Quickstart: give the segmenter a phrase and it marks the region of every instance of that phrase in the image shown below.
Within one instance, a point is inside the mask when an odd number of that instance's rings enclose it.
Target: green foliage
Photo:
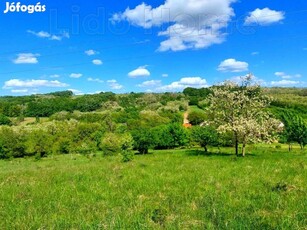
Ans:
[[[158,149],[169,149],[184,146],[188,144],[189,140],[188,132],[187,131],[181,124],[174,123],[167,125],[159,126],[153,129],[153,133],[155,140],[155,148]]]
[[[141,127],[137,129],[132,131],[132,134],[134,142],[134,149],[136,149],[141,154],[147,154],[149,149],[154,147],[155,146],[155,142],[154,137],[151,130],[147,128],[141,128]]]
[[[42,130],[34,130],[28,133],[24,144],[25,144],[26,151],[27,155],[31,156],[32,155],[37,155],[38,157],[42,157],[46,156],[51,153],[53,143],[52,136],[47,133],[46,131]]]
[[[195,125],[199,125],[205,121],[206,119],[206,115],[203,110],[202,112],[200,111],[191,111],[190,113],[189,111],[188,119],[190,123],[191,124],[195,126]]]
[[[296,142],[300,145],[302,150],[307,144],[307,124],[303,119],[302,117],[296,114],[291,112],[286,111],[282,114],[281,118],[285,126],[284,129],[283,136],[285,139],[287,143],[291,144],[292,142]]]
[[[207,146],[210,145],[217,145],[219,137],[217,132],[213,127],[209,126],[202,126],[204,127],[197,126],[193,126],[192,129],[191,137],[192,141],[201,144],[199,145],[205,149],[205,152],[207,152]]]
[[[124,134],[121,138],[121,150],[122,160],[124,163],[132,161],[134,157],[133,146],[133,137],[129,134]]]
[[[107,156],[111,156],[119,154],[121,151],[122,144],[121,135],[113,133],[106,133],[102,138],[100,143],[99,146],[100,150],[102,150],[104,155]]]
[[[12,123],[10,119],[6,116],[2,114],[0,114],[0,125],[11,125]]]

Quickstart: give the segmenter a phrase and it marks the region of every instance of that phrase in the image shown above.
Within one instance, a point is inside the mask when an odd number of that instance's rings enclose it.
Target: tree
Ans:
[[[213,94],[209,96],[209,101],[210,105],[208,111],[210,117],[214,125],[216,125],[219,133],[231,132],[233,135],[236,155],[238,156],[239,152],[239,144],[242,144],[242,156],[245,156],[246,146],[249,143],[255,143],[265,141],[270,142],[274,140],[275,135],[278,131],[278,127],[281,122],[273,118],[265,109],[270,103],[270,98],[262,94],[261,86],[253,83],[252,75],[248,75],[243,77],[240,85],[234,82],[225,82],[223,85],[212,88]]]
[[[140,154],[147,154],[149,149],[150,148],[154,147],[154,138],[150,129],[146,128],[140,128],[132,131],[132,135],[134,142],[134,148],[139,151]]]
[[[208,151],[207,146],[210,145],[215,145],[217,142],[218,138],[218,134],[214,128],[210,126],[206,126],[200,127],[202,126],[193,126],[192,129],[191,137],[193,141],[199,143],[201,147],[203,147],[205,150],[206,153]]]
[[[189,119],[190,124],[195,125],[199,125],[205,121],[206,117],[204,113],[200,111],[194,111],[190,112],[188,116],[188,121]]]
[[[304,121],[302,117],[292,112],[286,111],[282,114],[281,118],[285,126],[283,134],[284,138],[285,136],[286,141],[289,145],[289,152],[291,149],[291,144],[292,142],[296,142],[300,145],[301,149],[305,149],[304,148],[307,144],[307,125],[305,121]]]
[[[0,125],[11,125],[12,122],[11,121],[9,118],[2,114],[0,114]]]

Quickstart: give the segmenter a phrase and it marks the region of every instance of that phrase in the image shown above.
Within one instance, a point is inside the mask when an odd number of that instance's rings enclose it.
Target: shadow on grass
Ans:
[[[227,157],[236,157],[236,155],[232,153],[218,152],[209,152],[211,151],[206,152],[203,150],[186,150],[185,153],[189,156],[203,156],[210,157],[214,156]],[[256,155],[257,154],[247,153],[245,157],[255,157]],[[242,157],[240,154],[238,157]]]

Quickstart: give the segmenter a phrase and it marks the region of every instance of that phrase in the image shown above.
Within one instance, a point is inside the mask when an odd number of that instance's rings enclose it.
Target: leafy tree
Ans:
[[[242,79],[241,85],[234,82],[226,82],[221,86],[212,88],[213,94],[209,96],[210,106],[208,112],[213,122],[217,127],[218,132],[222,133],[231,132],[234,138],[236,155],[238,156],[239,146],[240,142],[242,145],[242,156],[245,156],[246,144],[264,141],[272,142],[280,124],[279,121],[271,117],[269,113],[265,109],[270,103],[270,98],[263,95],[260,86],[252,84],[252,76],[248,75]]]
[[[132,160],[133,160],[134,155],[133,148],[133,136],[132,138],[131,134],[125,133],[121,138],[121,149],[122,161],[124,162],[128,162]]]
[[[207,146],[210,145],[216,145],[218,141],[218,134],[216,130],[213,127],[209,126],[202,126],[204,127],[198,126],[193,126],[192,129],[191,137],[193,141],[199,143],[201,147],[203,147],[205,150],[206,153],[208,151]]]
[[[52,152],[52,147],[53,143],[52,136],[45,131],[43,130],[33,130],[28,134],[25,142],[26,152],[29,155],[35,155],[39,157],[42,157],[47,155]]]
[[[151,130],[147,128],[139,128],[139,129],[132,131],[132,135],[134,142],[134,148],[139,151],[139,153],[143,154],[147,154],[149,149],[155,146],[154,139],[154,137]]]
[[[2,114],[0,114],[0,125],[11,125],[12,123],[10,119],[6,116]]]
[[[189,141],[188,133],[187,130],[180,124],[174,123],[172,124],[159,126],[153,129],[153,132],[155,140],[155,148],[160,149],[169,149],[186,145]]]
[[[205,121],[206,117],[205,113],[198,111],[191,111],[188,116],[188,121],[189,119],[190,124],[195,125],[199,125]]]
[[[281,118],[285,126],[283,134],[286,140],[289,145],[289,150],[291,150],[291,144],[292,142],[296,142],[300,145],[301,149],[305,149],[304,148],[307,144],[307,125],[305,121],[304,121],[302,117],[292,112],[286,111],[282,116]]]

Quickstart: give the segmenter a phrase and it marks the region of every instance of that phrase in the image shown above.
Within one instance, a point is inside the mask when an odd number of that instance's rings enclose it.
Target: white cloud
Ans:
[[[22,88],[27,88],[46,87],[66,87],[69,85],[61,82],[56,80],[52,81],[44,80],[33,80],[35,79],[29,80],[12,79],[7,81],[4,84],[3,89],[7,89]]]
[[[53,74],[55,75],[50,75],[50,78],[59,78],[61,76],[57,74]]]
[[[283,79],[284,80],[276,81],[272,81],[271,84],[273,86],[283,86],[281,87],[289,86],[298,85],[302,83],[299,81],[295,81]]]
[[[302,77],[301,74],[290,75],[285,73],[286,72],[275,72],[275,76],[281,77],[283,79],[287,79],[300,78]]]
[[[98,78],[91,78],[91,77],[87,79],[88,81],[93,82],[103,83],[104,81]]]
[[[114,90],[119,90],[123,88],[123,86],[119,84],[116,80],[112,79],[114,80],[108,80],[107,82],[109,87]]]
[[[27,53],[21,53],[19,54],[18,54],[16,59],[12,61],[14,62],[12,63],[19,64],[37,64],[38,62],[38,61],[37,57],[41,56],[39,54]]]
[[[245,62],[239,61],[236,60],[231,58],[232,59],[227,59],[220,63],[220,65],[218,67],[218,71],[227,72],[241,72],[248,71],[248,68],[249,64]]]
[[[150,76],[150,72],[146,69],[146,66],[142,66],[128,73],[128,76],[132,78],[143,77],[145,77]]]
[[[91,62],[95,65],[102,65],[103,63],[101,60],[97,59],[96,59]]]
[[[83,95],[85,94],[81,91],[76,89],[67,89],[72,92],[74,93],[72,94],[79,95]]]
[[[64,32],[58,35],[53,35],[49,33],[44,31],[36,32],[31,30],[27,30],[27,32],[36,36],[40,38],[48,38],[50,40],[55,40],[60,41],[64,38],[70,38],[70,36],[68,32]]]
[[[71,75],[70,73],[70,78],[79,78],[83,76],[83,74],[79,73],[72,73]]]
[[[86,50],[85,53],[86,55],[91,56],[99,54],[99,52],[92,49],[88,50]]]
[[[162,77],[166,78],[170,75],[167,74],[162,74]]]
[[[159,87],[155,90],[163,92],[168,91],[174,92],[172,91],[181,91],[187,87],[200,88],[208,87],[208,85],[206,79],[202,79],[201,77],[185,77],[187,78],[182,78],[178,81],[172,82],[171,84]]]
[[[161,80],[149,80],[151,81],[146,81],[136,86],[141,87],[156,87],[160,85],[161,85]]]
[[[21,93],[20,94],[24,93],[28,93],[30,91],[27,89],[14,89],[10,91],[13,93],[17,93],[15,94],[19,93],[17,94]]]
[[[260,52],[254,51],[256,52],[252,52],[251,55],[255,56],[260,54]]]
[[[282,21],[285,17],[285,13],[281,11],[278,11],[272,10],[268,8],[260,9],[258,8],[251,12],[249,12],[249,17],[248,15],[245,19],[245,25],[257,24],[263,26],[269,25]]]
[[[124,12],[115,14],[111,19],[114,23],[125,20],[136,26],[142,27],[146,29],[154,27],[160,27],[163,25],[168,25],[167,29],[160,32],[158,35],[167,37],[166,40],[162,41],[158,50],[162,52],[170,50],[173,51],[177,51],[189,49],[197,49],[206,48],[214,44],[221,44],[225,39],[226,34],[222,30],[226,28],[234,14],[231,4],[237,0],[184,0],[166,0],[163,4],[155,8],[144,3],[137,6],[133,9],[127,8]]]

